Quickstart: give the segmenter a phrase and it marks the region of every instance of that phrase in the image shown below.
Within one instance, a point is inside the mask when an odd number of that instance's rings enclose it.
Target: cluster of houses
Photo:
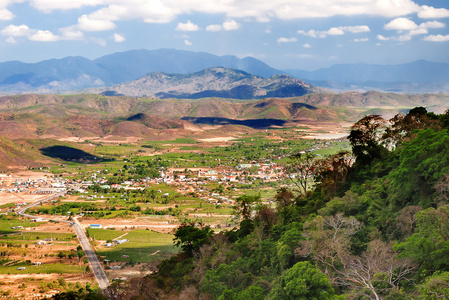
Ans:
[[[22,178],[13,177],[12,175],[0,174],[0,193],[4,192],[7,193],[13,193],[26,192],[42,194],[47,194],[63,192],[67,190],[65,180],[56,178],[44,177],[38,179]]]

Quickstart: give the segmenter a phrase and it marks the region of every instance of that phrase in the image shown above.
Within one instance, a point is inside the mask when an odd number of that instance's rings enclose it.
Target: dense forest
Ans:
[[[236,212],[241,220],[239,228],[214,234],[212,229],[197,223],[184,223],[176,230],[174,243],[182,249],[179,254],[161,263],[158,272],[152,275],[112,284],[105,293],[109,299],[220,299],[224,300],[277,299],[449,299],[449,112],[438,116],[419,107],[388,120],[376,115],[366,116],[352,126],[349,140],[352,146],[352,153],[343,152],[324,158],[316,158],[307,153],[293,155],[287,167],[293,184],[289,187],[280,187],[272,203],[262,203],[258,196],[243,195],[237,199]]]

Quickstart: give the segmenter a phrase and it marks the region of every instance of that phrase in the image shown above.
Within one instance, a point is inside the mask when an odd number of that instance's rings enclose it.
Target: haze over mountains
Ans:
[[[222,67],[243,71],[247,73],[265,78],[280,74],[289,74],[313,85],[341,90],[367,90],[390,91],[404,93],[449,92],[449,64],[433,63],[425,61],[418,61],[413,63],[398,65],[365,65],[361,64],[337,65],[328,68],[315,71],[305,71],[298,68],[285,71],[274,69],[263,62],[251,57],[241,59],[235,56],[218,56],[202,52],[194,52],[169,49],[157,50],[135,50],[111,54],[92,60],[81,57],[70,57],[48,60],[36,63],[26,63],[15,61],[0,63],[0,91],[5,94],[24,93],[61,93],[88,88],[109,87],[126,82],[137,80],[148,74],[155,72],[160,72],[168,74],[188,74],[198,72],[213,67]],[[163,97],[181,97],[182,91],[177,94],[162,94]],[[246,98],[238,93],[230,93],[229,97]],[[198,96],[203,91],[195,91],[193,98]],[[243,92],[248,94],[248,90],[244,88]],[[253,96],[257,98],[257,93]]]

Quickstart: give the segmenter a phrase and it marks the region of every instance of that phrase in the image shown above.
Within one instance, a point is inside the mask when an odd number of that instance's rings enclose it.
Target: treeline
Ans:
[[[176,230],[174,243],[183,250],[180,254],[162,262],[157,273],[143,278],[135,278],[110,286],[106,296],[113,299],[267,299],[449,299],[449,112],[439,116],[428,112],[423,108],[414,108],[407,115],[399,114],[389,121],[374,115],[364,117],[352,126],[349,138],[353,153],[341,153],[322,159],[316,159],[308,154],[294,155],[287,169],[293,184],[289,187],[281,187],[274,199],[276,207],[261,203],[259,197],[245,195],[237,199],[237,210],[242,220],[238,229],[216,234],[208,227],[200,224],[184,223]]]

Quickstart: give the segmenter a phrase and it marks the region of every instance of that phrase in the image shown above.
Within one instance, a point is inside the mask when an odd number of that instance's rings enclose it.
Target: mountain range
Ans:
[[[325,68],[313,71],[297,70],[291,69],[285,71],[289,74],[295,77],[300,78],[314,85],[326,88],[343,91],[352,90],[361,90],[365,91],[374,90],[385,92],[416,93],[428,93],[449,92],[449,64],[443,63],[437,63],[420,60],[405,64],[391,65],[361,64],[340,64]]]
[[[101,88],[85,90],[84,92],[108,95],[119,95],[162,98],[194,99],[212,97],[240,99],[256,99],[272,97],[294,97],[301,96],[318,90],[307,83],[301,80],[293,78],[287,75],[274,75],[266,79],[262,77],[254,75],[238,70],[220,67],[213,67],[195,73],[187,74],[170,74],[159,72],[151,73],[137,80],[120,84],[107,88]]]
[[[241,58],[231,55],[219,56],[203,52],[195,52],[170,49],[161,49],[157,50],[134,50],[110,54],[93,60],[81,57],[71,57],[47,60],[35,63],[26,63],[18,61],[12,61],[0,63],[0,94],[35,93],[67,93],[88,88],[108,87],[127,82],[137,80],[151,73],[158,72],[168,74],[186,74],[195,73],[213,67],[222,67],[238,70],[264,78],[268,78],[274,75],[287,74],[316,86],[334,89],[340,91],[354,90],[365,91],[371,90],[410,93],[449,92],[449,64],[420,61],[405,64],[393,65],[351,64],[338,65],[314,71],[303,71],[300,67],[287,70],[278,70],[257,59],[251,57]]]

